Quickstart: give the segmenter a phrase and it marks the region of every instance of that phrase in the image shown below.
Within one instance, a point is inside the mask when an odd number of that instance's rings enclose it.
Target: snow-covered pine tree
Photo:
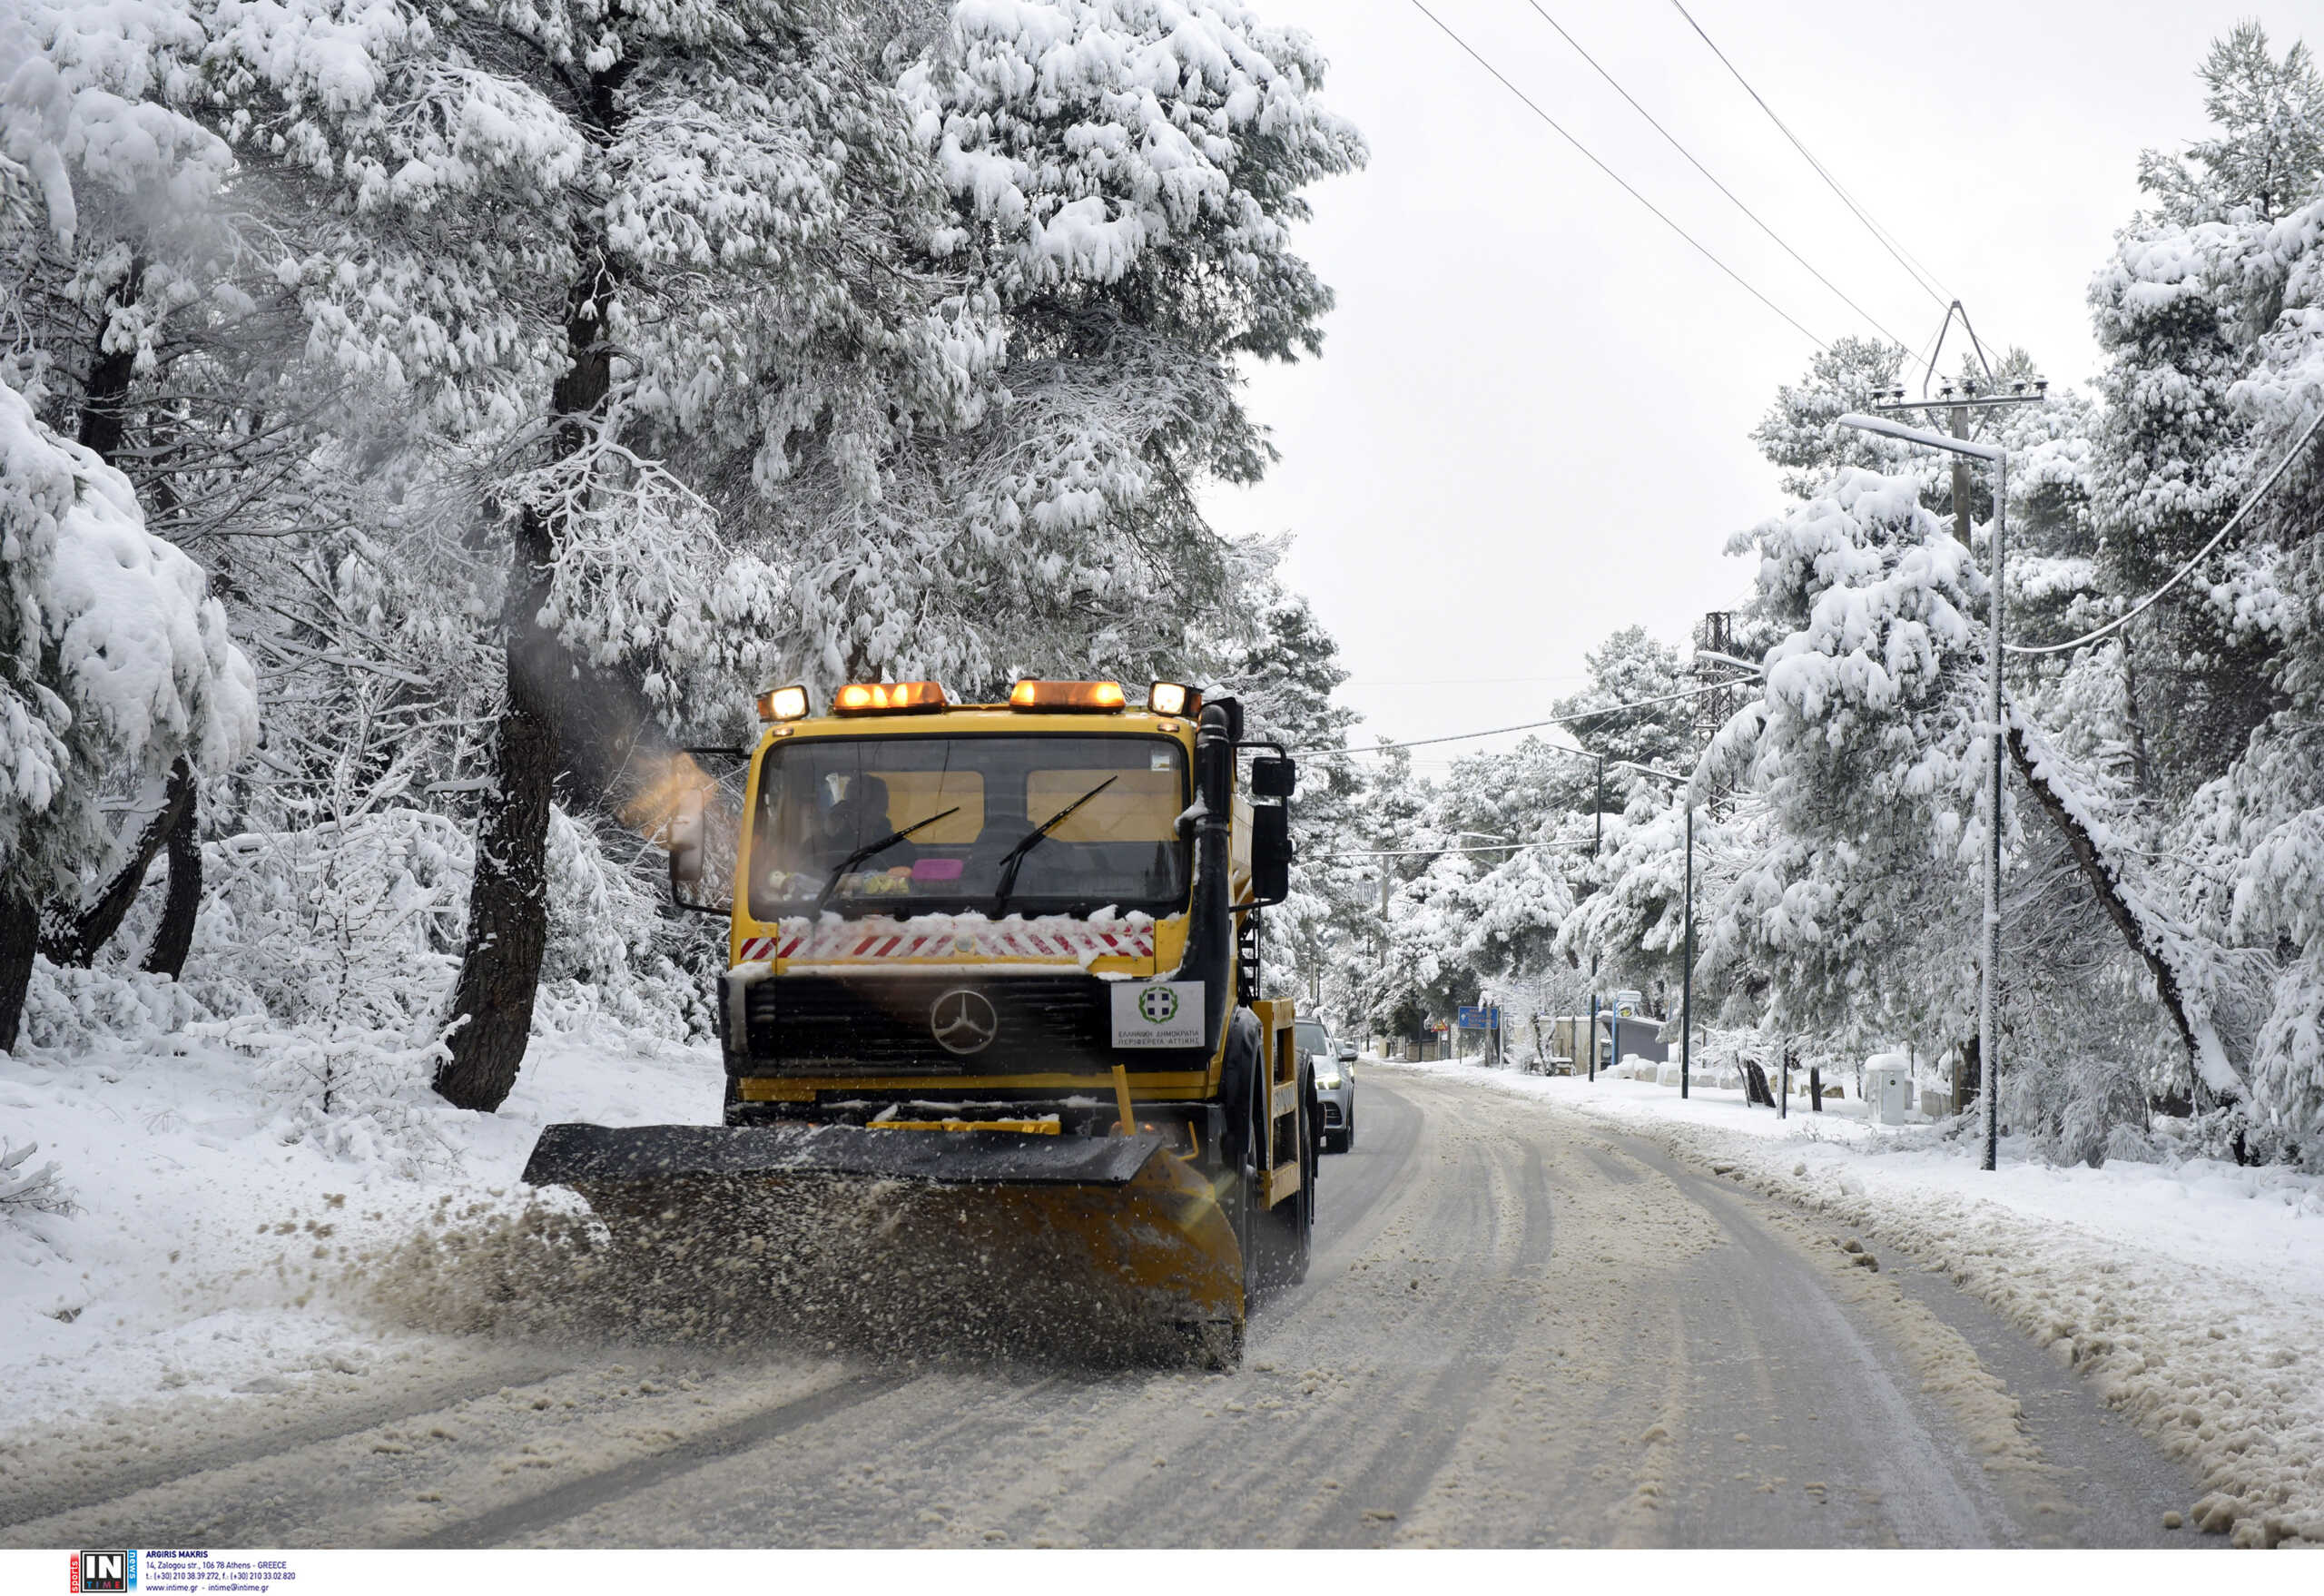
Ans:
[[[1015,674],[1143,675],[1185,656],[1190,627],[1218,635],[1236,597],[1237,566],[1199,509],[1206,482],[1254,480],[1272,456],[1261,429],[1241,408],[1238,360],[1293,359],[1316,350],[1331,295],[1289,245],[1309,184],[1361,163],[1361,140],[1322,103],[1323,60],[1304,33],[1267,26],[1236,0],[1042,0],[1035,5],[952,5],[926,38],[899,40],[897,85],[945,188],[950,213],[925,238],[924,269],[955,277],[969,302],[993,309],[1001,332],[1000,384],[971,426],[914,429],[871,459],[803,439],[784,476],[746,506],[753,540],[782,571],[782,603],[766,612],[770,665],[822,686],[852,675],[938,676],[972,692],[1004,687]]]
[[[1896,475],[1920,475],[1926,460],[1899,441],[1838,425],[1840,415],[1866,409],[1880,391],[1898,383],[1906,369],[1907,351],[1884,340],[1846,334],[1813,357],[1799,382],[1783,385],[1750,436],[1763,456],[1780,468],[1783,491],[1803,500],[1823,493],[1838,469],[1848,467]]]
[[[2299,44],[2276,59],[2257,23],[2245,23],[2215,44],[2201,71],[2217,133],[2180,158],[2150,150],[2142,160],[2141,183],[2160,203],[2119,233],[2113,257],[2089,291],[2099,340],[2110,360],[2100,385],[2107,404],[2093,471],[2102,576],[2112,592],[2133,597],[2152,590],[2204,545],[2252,486],[2258,463],[2249,416],[2236,405],[2233,390],[2257,363],[2259,340],[2277,325],[2283,278],[2272,266],[2270,241],[2280,219],[2324,184],[2324,79]],[[2129,643],[2145,742],[2168,796],[2181,802],[2233,759],[2271,705],[2265,646],[2245,624],[2241,552],[2223,548],[2160,605]]]
[[[1683,975],[1686,846],[1684,797],[1661,783],[1627,783],[1625,808],[1588,819],[1567,833],[1575,848],[1576,905],[1559,929],[1555,948],[1574,968],[1594,970],[1597,990],[1630,988],[1665,999],[1679,991]],[[1720,827],[1707,813],[1697,815],[1697,902],[1699,914],[1717,895],[1709,863],[1719,854]],[[1708,1008],[1705,965],[1698,950],[1698,1020]]]
[[[1356,832],[1359,848],[1381,852],[1365,862],[1372,867],[1372,908],[1360,944],[1345,950],[1344,980],[1352,994],[1349,1015],[1374,1033],[1398,1038],[1415,1037],[1422,1016],[1423,999],[1408,968],[1395,951],[1393,918],[1384,919],[1377,913],[1384,880],[1393,917],[1396,896],[1427,862],[1406,854],[1416,843],[1432,793],[1431,785],[1415,773],[1410,750],[1395,747],[1365,757],[1368,794]]]
[[[1786,1030],[1910,1029],[1935,1011],[1962,1012],[1961,992],[1974,991],[1974,839],[1978,834],[1977,631],[1972,616],[1984,582],[1965,548],[1918,503],[1916,483],[1843,468],[1827,494],[1734,538],[1729,548],[1759,556],[1754,617],[1783,636],[1767,654],[1763,694],[1723,727],[1702,759],[1696,784],[1723,782],[1765,803],[1770,823],[1758,857],[1742,863],[1733,886],[1697,907],[1706,963],[1746,961],[1770,981],[1769,1017]],[[1933,939],[1954,944],[1954,957],[1928,959]]]
[[[1282,540],[1269,539],[1238,552],[1258,566],[1244,578],[1238,606],[1256,626],[1256,637],[1221,649],[1216,678],[1244,704],[1246,737],[1274,739],[1287,749],[1304,751],[1291,825],[1300,862],[1288,901],[1267,912],[1262,954],[1268,990],[1309,1004],[1320,997],[1330,1013],[1346,1013],[1349,994],[1332,978],[1356,947],[1366,947],[1376,919],[1373,861],[1338,856],[1359,848],[1367,784],[1356,760],[1324,751],[1344,749],[1357,715],[1331,696],[1348,674],[1338,663],[1338,645],[1303,597],[1284,588],[1273,568],[1284,551]]]
[[[2198,792],[2165,840],[2186,861],[2184,893],[2194,926],[2257,973],[2261,990],[2250,1030],[2251,1107],[2272,1146],[2315,1165],[2324,1161],[2324,439],[2311,439],[2238,543],[2233,585],[2243,622],[2266,654],[2272,708],[2227,769]],[[2271,463],[2291,450],[2324,408],[2324,192],[2314,196],[2269,230],[2262,281],[2281,310],[2260,346],[2260,362],[2234,393],[2251,423],[2255,454]]]
[[[97,806],[104,777],[122,764],[155,780],[181,756],[213,773],[230,767],[257,739],[256,703],[251,668],[229,636],[223,608],[207,596],[204,574],[181,552],[146,531],[133,494],[121,474],[43,426],[22,394],[0,384],[0,1049],[14,1048],[34,952],[40,902],[78,886],[81,868],[105,855],[112,841]]]
[[[1,24],[0,247],[12,267],[0,290],[9,336],[0,368],[47,425],[124,472],[149,515],[149,529],[175,541],[217,524],[218,478],[243,466],[275,470],[283,451],[247,434],[224,442],[217,366],[203,347],[251,308],[230,281],[231,232],[210,201],[230,167],[226,145],[182,110],[164,86],[182,73],[201,33],[181,6],[79,6],[29,0]],[[41,950],[54,961],[86,964],[119,928],[154,858],[166,847],[172,863],[167,907],[147,955],[147,968],[174,976],[184,962],[201,891],[196,795],[191,767],[181,761],[164,781],[129,783],[120,847],[84,862],[89,879],[44,905]],[[246,457],[220,468],[226,451]]]
[[[797,438],[812,434],[838,454],[875,459],[890,433],[955,422],[981,339],[960,327],[968,310],[901,258],[933,225],[935,185],[879,64],[886,19],[821,2],[386,5],[344,0],[265,10],[205,0],[204,106],[287,219],[279,277],[299,295],[311,352],[377,398],[374,461],[405,461],[399,530],[417,547],[468,556],[454,593],[505,660],[451,1047],[440,1089],[470,1107],[497,1104],[522,1058],[546,927],[546,840],[552,783],[586,754],[595,776],[621,757],[570,746],[596,734],[635,735],[587,714],[606,700],[583,673],[612,672],[665,705],[734,657],[772,601],[768,566],[733,557],[701,489],[736,455],[776,478]]]
[[[119,396],[143,345],[110,300],[134,255],[111,241],[81,281],[82,303],[95,302],[95,337],[83,344],[77,445],[60,438],[37,413],[53,390],[52,353],[34,334],[59,259],[70,262],[101,216],[150,217],[149,235],[169,235],[213,192],[227,168],[223,145],[184,113],[141,96],[163,74],[165,51],[187,35],[169,12],[126,19],[39,2],[0,17],[0,226],[15,268],[5,291],[20,340],[0,361],[0,1049],[15,1046],[44,901],[78,900],[85,875],[118,861],[97,805],[109,777],[189,803],[194,765],[222,773],[257,740],[252,675],[199,566],[146,530],[134,488],[104,457],[119,448]],[[161,271],[161,300],[186,300],[183,274]]]

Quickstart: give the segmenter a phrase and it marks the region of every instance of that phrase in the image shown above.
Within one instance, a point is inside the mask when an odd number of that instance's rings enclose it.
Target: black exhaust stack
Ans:
[[[1236,942],[1230,898],[1230,831],[1236,748],[1241,734],[1241,706],[1234,698],[1221,698],[1204,704],[1196,737],[1194,764],[1196,803],[1191,821],[1194,858],[1188,933],[1181,965],[1166,979],[1205,981],[1205,1048],[1217,1047],[1233,993],[1232,964]]]

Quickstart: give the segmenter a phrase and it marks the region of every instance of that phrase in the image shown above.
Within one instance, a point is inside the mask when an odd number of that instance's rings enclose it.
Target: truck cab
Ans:
[[[1295,1044],[1293,1002],[1257,995],[1262,914],[1288,893],[1294,764],[1279,746],[1246,742],[1237,703],[1159,682],[1136,704],[1117,683],[1022,681],[1004,702],[954,704],[937,683],[848,685],[819,715],[800,686],[763,692],[740,803],[727,816],[733,859],[723,901],[707,882],[706,783],[681,794],[667,823],[672,883],[681,903],[728,917],[728,961],[715,989],[726,1079],[724,1142],[682,1128],[553,1128],[535,1158],[538,1177],[595,1186],[618,1207],[612,1175],[895,1179],[982,1188],[1009,1203],[1042,1190],[1041,1226],[1078,1231],[1098,1266],[1157,1289],[1161,1313],[1231,1325],[1236,1348],[1250,1293],[1304,1275],[1314,1217],[1315,1072]]]

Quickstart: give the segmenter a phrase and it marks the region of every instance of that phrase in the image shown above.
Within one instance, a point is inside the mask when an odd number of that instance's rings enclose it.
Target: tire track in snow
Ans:
[[[157,1460],[129,1463],[77,1476],[62,1473],[60,1462],[44,1449],[25,1448],[25,1463],[13,1463],[8,1473],[34,1474],[30,1488],[0,1496],[0,1531],[56,1515],[94,1512],[140,1493],[353,1436],[458,1405],[503,1390],[525,1390],[573,1372],[571,1363],[547,1365],[528,1360],[490,1373],[433,1385],[415,1402],[411,1393],[352,1403],[310,1418],[253,1429],[241,1440],[197,1440],[194,1450],[172,1453]],[[172,1414],[168,1438],[181,1440],[192,1427],[182,1411]],[[134,1443],[133,1434],[115,1437],[114,1444]]]
[[[400,1549],[464,1549],[497,1546],[579,1517],[602,1505],[666,1485],[701,1468],[832,1419],[876,1398],[904,1389],[916,1376],[855,1375],[841,1383],[614,1468],[588,1475],[398,1544]]]

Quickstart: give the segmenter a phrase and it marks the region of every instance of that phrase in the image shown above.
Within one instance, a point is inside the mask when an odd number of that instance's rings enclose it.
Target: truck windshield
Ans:
[[[763,759],[751,843],[750,904],[761,921],[815,913],[819,906],[852,916],[993,911],[1007,883],[1007,913],[1084,915],[1108,905],[1160,915],[1183,911],[1187,889],[1187,845],[1177,837],[1174,822],[1188,802],[1185,751],[1176,741],[1149,736],[986,734],[954,737],[900,735],[813,739],[773,746]],[[1054,820],[1038,842],[1031,834]]]

